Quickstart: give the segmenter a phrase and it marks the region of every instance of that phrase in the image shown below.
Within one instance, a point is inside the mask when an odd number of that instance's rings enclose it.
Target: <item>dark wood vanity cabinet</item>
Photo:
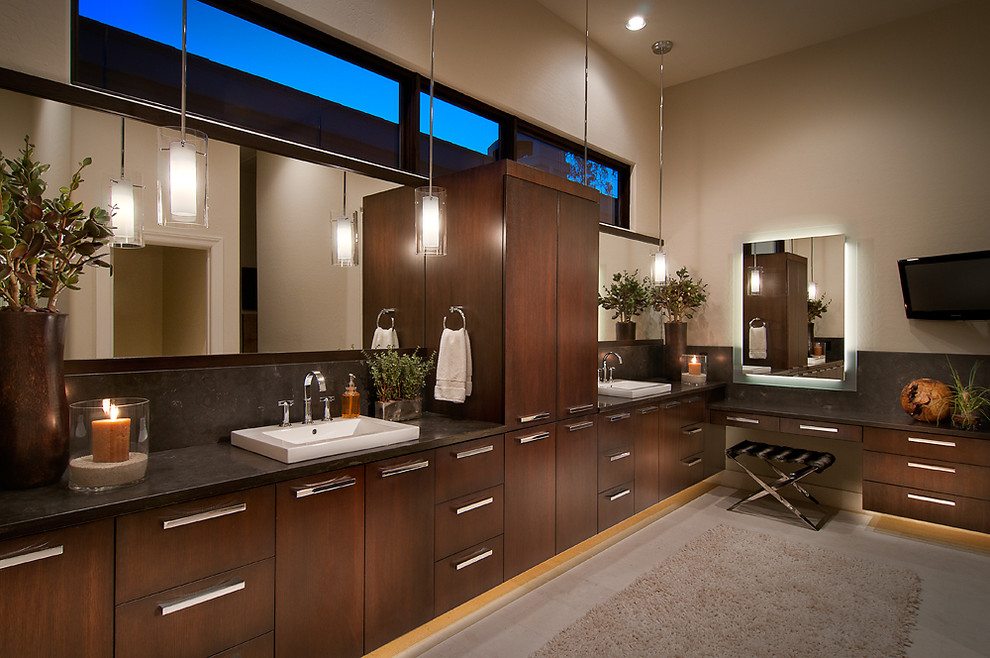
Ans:
[[[705,454],[705,444],[706,396],[700,393],[661,403],[659,462],[659,490],[661,499],[669,497],[702,480],[705,476],[704,458]]]
[[[549,424],[508,433],[505,437],[505,513],[504,536],[504,575],[507,580],[555,555],[555,537],[556,425]]]
[[[276,490],[276,524],[275,655],[288,658],[305,655],[334,656],[360,656],[364,654],[364,562],[365,471],[359,466],[278,484]]]
[[[556,428],[556,553],[562,552],[595,535],[598,530],[597,512],[598,424],[600,416],[594,414],[567,421],[558,422]]]
[[[598,471],[597,475],[598,489],[598,531],[601,532],[634,514],[635,501],[634,491],[636,452],[636,423],[634,419],[635,410],[628,409],[601,414],[598,435]]]
[[[113,654],[113,523],[110,519],[51,532],[0,542],[0,655],[22,658],[61,656],[109,657]]]
[[[639,512],[655,504],[660,501],[659,472],[660,406],[660,402],[655,402],[632,409],[632,429],[634,437],[635,457],[635,511]]]

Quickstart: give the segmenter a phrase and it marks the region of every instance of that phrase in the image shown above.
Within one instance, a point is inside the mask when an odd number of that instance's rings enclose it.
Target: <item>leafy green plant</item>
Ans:
[[[81,171],[92,163],[90,158],[85,158],[71,177],[69,185],[59,188],[59,194],[53,198],[43,198],[48,185],[42,177],[51,167],[33,160],[34,146],[27,135],[16,159],[6,158],[0,152],[0,296],[6,306],[14,310],[57,312],[56,303],[58,295],[65,289],[75,289],[84,266],[88,264],[109,268],[109,264],[100,259],[106,254],[97,253],[111,240],[110,214],[98,206],[85,211],[82,203],[74,203],[70,197],[83,181]]]
[[[426,358],[418,353],[400,354],[398,350],[390,347],[384,350],[379,350],[369,354],[362,352],[366,360],[378,401],[382,402],[403,399],[414,399],[420,397],[427,377],[434,367],[436,351]]]
[[[975,361],[970,370],[968,379],[964,382],[961,376],[954,368],[950,360],[946,356],[953,382],[950,386],[952,393],[951,403],[952,409],[952,424],[961,429],[973,430],[977,429],[982,419],[990,419],[990,388],[981,386],[976,384],[976,375],[982,361]]]
[[[640,314],[649,304],[648,283],[648,278],[644,278],[641,283],[638,279],[638,269],[631,274],[624,270],[614,274],[610,285],[602,287],[606,295],[599,294],[598,303],[603,309],[615,311],[612,318],[617,319],[621,322],[631,322],[635,316]]]
[[[808,300],[808,321],[811,322],[823,316],[828,310],[832,299],[826,299],[825,294],[823,293],[816,298]]]
[[[696,281],[690,276],[686,267],[682,267],[676,272],[675,277],[668,277],[662,282],[654,286],[650,294],[650,300],[655,310],[659,311],[669,318],[669,322],[682,322],[687,319],[693,318],[693,311],[701,307],[708,299],[707,284],[700,278]]]

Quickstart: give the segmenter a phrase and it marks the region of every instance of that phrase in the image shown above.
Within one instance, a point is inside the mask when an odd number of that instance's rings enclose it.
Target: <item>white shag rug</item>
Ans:
[[[920,599],[920,578],[912,571],[895,569],[806,544],[722,525],[706,532],[565,629],[533,655],[539,657],[683,656],[740,657],[771,656],[788,657],[904,657]]]

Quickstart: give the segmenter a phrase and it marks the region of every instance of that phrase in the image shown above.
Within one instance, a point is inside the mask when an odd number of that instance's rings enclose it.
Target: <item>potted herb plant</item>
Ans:
[[[975,361],[970,370],[968,380],[963,381],[961,376],[954,368],[947,358],[953,382],[950,387],[952,394],[950,401],[951,407],[951,421],[953,426],[959,429],[970,430],[977,430],[984,419],[990,419],[990,388],[976,385],[976,375],[982,361]]]
[[[706,303],[708,298],[708,286],[700,277],[696,282],[685,267],[681,267],[673,277],[669,277],[654,286],[650,292],[650,304],[668,320],[664,323],[664,354],[665,370],[668,377],[673,378],[680,369],[680,357],[687,349],[687,327],[686,320],[693,318],[694,311]]]
[[[636,326],[633,318],[639,314],[649,305],[649,297],[647,289],[648,279],[644,278],[641,283],[638,278],[638,269],[631,274],[624,270],[613,274],[611,285],[603,286],[604,295],[599,294],[598,300],[599,306],[605,309],[615,311],[611,319],[616,319],[616,340],[635,340],[635,334]]]
[[[370,355],[364,353],[376,395],[375,412],[376,417],[395,421],[406,420],[422,416],[422,392],[427,378],[435,365],[436,351],[426,358],[415,352],[402,354],[397,350],[391,347],[384,350],[378,350]]]
[[[808,299],[808,352],[810,356],[814,353],[815,337],[815,328],[814,321],[822,317],[829,309],[832,300],[827,298],[823,292],[818,297]]]
[[[57,195],[45,198],[47,184],[43,177],[51,166],[34,160],[34,146],[27,136],[17,158],[0,157],[0,488],[23,488],[54,483],[62,476],[69,458],[68,406],[65,393],[63,357],[67,316],[58,312],[56,300],[64,289],[74,289],[86,264],[109,267],[100,251],[111,240],[110,213],[97,206],[88,211],[70,198],[83,181],[81,171],[92,162],[86,157]]]

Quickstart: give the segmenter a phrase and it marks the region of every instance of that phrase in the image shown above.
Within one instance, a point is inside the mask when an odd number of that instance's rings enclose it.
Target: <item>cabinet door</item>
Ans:
[[[276,655],[285,657],[308,655],[331,656],[363,656],[365,474],[362,466],[278,484],[276,494],[276,546],[275,639]]]
[[[665,499],[681,490],[683,479],[679,437],[681,424],[680,401],[675,400],[661,404],[660,414],[659,473],[659,499]]]
[[[560,553],[597,533],[597,415],[593,415],[557,424],[556,459],[556,552]]]
[[[659,458],[660,412],[658,404],[650,404],[635,409],[633,416],[633,431],[635,438],[635,511],[639,512],[659,502]]]
[[[555,552],[555,425],[544,425],[506,434],[505,461],[504,573],[507,580],[553,556]]]
[[[365,516],[366,520],[365,617],[365,651],[369,652],[431,619],[434,608],[434,454],[428,451],[365,465],[366,491]]]
[[[554,190],[512,177],[506,177],[505,262],[504,302],[505,312],[505,424],[511,428],[553,420],[557,406],[556,383],[557,362],[556,343],[557,321],[556,286],[557,262],[555,244],[558,193]]]
[[[35,656],[111,656],[113,652],[113,528],[112,519],[34,536],[0,542],[0,656],[30,657]]]
[[[598,204],[588,200],[563,193],[559,194],[559,212],[557,230],[557,417],[562,420],[595,411],[597,406],[598,316]]]

